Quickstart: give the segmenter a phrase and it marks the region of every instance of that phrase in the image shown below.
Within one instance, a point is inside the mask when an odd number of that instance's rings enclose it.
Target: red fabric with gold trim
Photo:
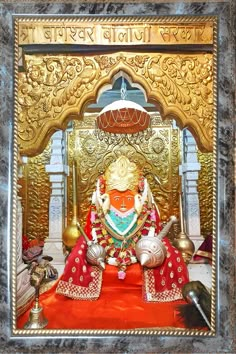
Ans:
[[[78,240],[72,252],[68,257],[64,271],[57,288],[57,293],[76,299],[97,299],[100,294],[102,278],[102,272],[96,267],[91,266],[86,260],[87,244],[83,236],[81,236]]]
[[[118,100],[107,106],[105,106],[98,116],[97,119],[97,124],[98,128],[102,130],[111,133],[122,134],[132,134],[140,132],[148,128],[150,121],[150,116],[146,110],[140,105],[132,101],[124,100]]]
[[[111,111],[105,112],[97,118],[97,122],[98,128],[104,131],[117,134],[121,133],[132,134],[142,131],[148,128],[150,121],[150,115],[145,112],[136,111],[135,109],[131,108],[122,108],[116,111]]]
[[[181,290],[184,284],[188,283],[189,281],[188,271],[181,254],[175,247],[173,247],[167,237],[165,237],[162,242],[163,242],[167,250],[167,256],[162,265],[153,269],[144,269],[144,285],[145,297],[147,301],[154,301],[159,302],[174,301],[182,298],[182,292]]]
[[[143,294],[146,301],[155,302],[159,302],[174,301],[182,298],[182,286],[189,281],[187,268],[179,251],[174,247],[171,244],[167,237],[162,240],[167,250],[167,256],[162,265],[153,269],[144,269],[144,281]],[[97,299],[100,295],[102,279],[102,273],[99,269],[88,264],[86,259],[87,245],[83,237],[79,237],[76,245],[69,256],[65,268],[64,273],[57,287],[57,293],[76,299]],[[91,207],[88,216],[85,231],[89,238],[91,238]],[[159,232],[159,216],[156,212],[156,231]],[[144,234],[149,231],[144,229]]]
[[[199,248],[194,255],[193,260],[194,263],[212,263],[212,235],[208,235],[204,240],[202,244],[201,244]]]

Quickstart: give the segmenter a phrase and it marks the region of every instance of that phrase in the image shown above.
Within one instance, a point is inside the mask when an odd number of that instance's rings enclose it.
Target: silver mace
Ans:
[[[101,270],[105,270],[105,258],[106,254],[105,250],[102,246],[95,242],[90,240],[84,231],[79,222],[77,222],[77,226],[79,230],[84,237],[87,243],[88,247],[87,251],[86,256],[87,259],[90,264],[98,266]]]
[[[166,236],[170,229],[173,223],[174,223],[178,220],[175,216],[171,216],[169,221],[168,222],[157,236],[145,236],[140,239],[136,245],[136,255],[141,265],[149,268],[153,268],[157,266],[159,266],[163,263],[166,256],[166,249],[163,243],[161,242],[162,238]]]
[[[160,232],[157,236],[159,240],[161,240],[166,236],[170,229],[171,229],[172,225],[173,224],[177,222],[177,220],[176,216],[172,215],[171,217],[170,215],[170,219]]]
[[[185,296],[184,296],[188,303],[194,304],[197,308],[210,330],[211,328],[211,326],[201,306],[199,302],[199,299],[195,291],[193,290],[189,290]]]

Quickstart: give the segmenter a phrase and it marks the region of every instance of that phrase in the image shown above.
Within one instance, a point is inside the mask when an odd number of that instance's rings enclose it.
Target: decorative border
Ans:
[[[211,325],[216,332],[216,322],[217,300],[217,291],[216,287],[218,282],[217,263],[219,260],[219,247],[218,243],[219,243],[217,232],[217,219],[216,215],[217,205],[217,147],[217,111],[217,103],[218,91],[217,87],[218,81],[218,77],[217,73],[218,63],[217,57],[218,51],[218,42],[217,44],[218,30],[217,23],[215,23],[213,30],[213,81],[213,119],[214,123],[213,138],[213,232],[212,255],[212,285],[211,308]]]
[[[119,21],[137,23],[141,22],[159,23],[170,23],[177,22],[175,23],[198,22],[207,22],[211,21],[217,24],[217,16],[209,15],[196,16],[182,15],[163,15],[159,16],[155,15],[142,16],[138,15],[85,15],[56,15],[57,14],[51,15],[17,15],[13,17],[20,22],[47,22],[51,23],[55,21],[64,22],[76,22],[77,24],[79,18],[81,23],[86,22],[121,22]]]
[[[13,135],[13,148],[12,203],[11,226],[12,243],[11,246],[12,253],[11,262],[11,283],[12,297],[11,301],[12,315],[12,332],[13,336],[41,336],[45,337],[52,336],[61,336],[88,335],[92,336],[97,335],[109,336],[120,335],[135,335],[184,336],[198,336],[211,337],[216,336],[216,322],[217,300],[216,294],[217,276],[217,262],[218,256],[217,237],[216,200],[217,156],[217,150],[216,146],[217,138],[217,40],[218,27],[217,16],[157,16],[149,16],[145,17],[139,16],[95,16],[84,16],[78,15],[65,17],[60,15],[56,16],[29,16],[23,18],[19,15],[14,15],[14,30],[14,112]],[[78,19],[82,22],[86,21],[99,22],[107,21],[118,22],[116,21],[143,22],[153,21],[158,23],[166,21],[170,23],[175,22],[202,22],[213,21],[213,37],[214,79],[214,91],[213,95],[214,99],[214,159],[213,213],[213,236],[212,289],[212,304],[211,308],[212,312],[211,319],[212,328],[210,331],[196,330],[189,330],[176,328],[160,329],[161,328],[153,329],[115,330],[114,329],[106,330],[52,330],[48,329],[34,330],[20,330],[16,328],[16,291],[17,287],[16,256],[16,222],[17,188],[17,173],[18,155],[17,134],[18,104],[16,99],[18,91],[18,21],[28,22],[39,21],[39,19],[46,22],[61,21],[78,21]]]

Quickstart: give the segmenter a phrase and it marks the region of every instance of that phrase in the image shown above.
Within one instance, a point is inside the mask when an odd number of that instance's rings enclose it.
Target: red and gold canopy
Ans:
[[[150,116],[146,110],[140,105],[132,101],[124,100],[118,100],[107,106],[101,111],[97,118],[97,127],[102,130],[109,133],[122,134],[134,134],[145,130],[149,127],[150,121]]]

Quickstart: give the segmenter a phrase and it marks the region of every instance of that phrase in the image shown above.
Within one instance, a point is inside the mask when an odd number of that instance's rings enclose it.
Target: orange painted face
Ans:
[[[134,206],[134,194],[132,191],[128,190],[127,190],[123,192],[117,190],[113,190],[109,192],[110,199],[110,203],[113,207],[122,212],[125,212],[133,208]]]

